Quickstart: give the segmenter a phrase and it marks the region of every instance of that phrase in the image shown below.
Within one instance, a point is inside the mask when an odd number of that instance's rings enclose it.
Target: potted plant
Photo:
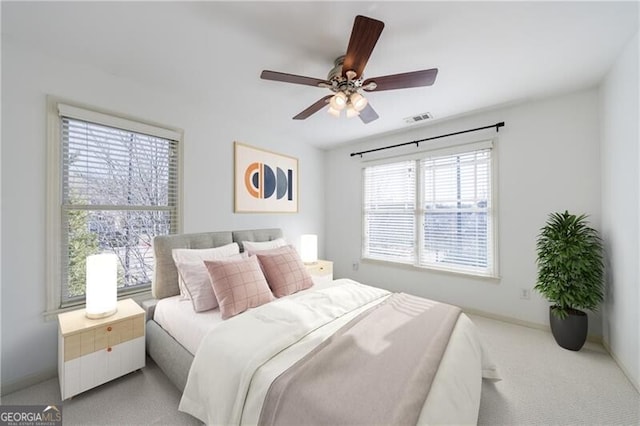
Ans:
[[[561,347],[575,351],[580,350],[586,340],[588,325],[588,317],[581,309],[596,311],[603,298],[603,274],[602,243],[597,231],[587,225],[586,215],[576,216],[565,211],[564,213],[552,213],[538,236],[537,247],[538,278],[534,289],[538,291],[552,303],[549,314],[552,333],[556,341]]]

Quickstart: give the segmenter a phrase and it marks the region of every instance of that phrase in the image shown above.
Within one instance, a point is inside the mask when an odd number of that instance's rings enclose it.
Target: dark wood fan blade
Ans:
[[[370,103],[369,102],[366,106],[359,114],[360,119],[366,124],[379,118],[379,117],[375,110],[371,107]]]
[[[301,76],[279,72],[266,70],[263,70],[261,74],[261,79],[284,82],[305,85],[320,87],[324,84],[330,85],[331,83],[325,80],[309,77]]]
[[[367,91],[378,91],[391,90],[416,87],[429,86],[434,83],[438,72],[437,68],[391,75],[367,79],[363,83],[363,89]],[[373,89],[368,89],[367,85],[373,82],[377,86]]]
[[[353,70],[356,74],[356,78],[360,77],[377,42],[384,27],[384,23],[374,19],[358,15],[355,19],[347,51],[343,62],[342,75],[346,77],[346,71]]]
[[[327,95],[316,102],[301,112],[297,115],[292,118],[295,120],[303,120],[322,109],[322,108],[326,106],[330,98],[334,95]]]

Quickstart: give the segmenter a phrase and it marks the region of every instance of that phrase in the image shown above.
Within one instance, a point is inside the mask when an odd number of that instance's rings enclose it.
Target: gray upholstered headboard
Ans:
[[[243,251],[242,241],[268,241],[282,237],[282,229],[259,229],[255,230],[231,231],[201,233],[181,234],[157,236],[153,239],[154,261],[154,269],[152,285],[152,296],[157,299],[179,295],[178,272],[172,257],[172,250],[178,248],[200,249],[217,247],[236,242],[240,245],[240,250]]]

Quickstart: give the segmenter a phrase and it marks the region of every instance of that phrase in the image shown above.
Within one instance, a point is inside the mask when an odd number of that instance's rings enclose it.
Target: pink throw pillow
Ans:
[[[290,246],[276,248],[277,252],[265,253],[256,253],[263,271],[269,285],[274,295],[278,298],[289,295],[313,286],[313,280],[300,258],[296,250]]]
[[[275,299],[269,288],[256,257],[250,257],[239,260],[225,261],[204,261],[208,271],[213,289],[220,308],[222,319],[226,319],[245,311],[250,308],[259,306]]]

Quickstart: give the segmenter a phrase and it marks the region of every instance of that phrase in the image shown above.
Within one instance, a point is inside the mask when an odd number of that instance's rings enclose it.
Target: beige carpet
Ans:
[[[566,350],[558,346],[549,332],[515,325],[478,316],[469,315],[480,330],[482,337],[499,369],[504,380],[496,383],[483,383],[481,405],[478,423],[486,425],[640,425],[640,396],[615,362],[602,346],[587,342],[579,352]]]
[[[640,397],[613,360],[600,345],[588,344],[579,352],[568,351],[556,346],[551,333],[472,315],[488,348],[499,367],[503,380],[497,383],[484,383],[478,424],[489,425],[587,425],[640,425]],[[74,397],[63,404],[63,421],[65,425],[135,425],[152,424],[181,425],[200,424],[197,420],[186,414],[177,411],[180,394],[151,360],[147,359],[146,368]],[[57,379],[53,379],[3,397],[1,404],[57,404],[61,400]]]
[[[145,368],[78,395],[64,402],[62,416],[64,425],[145,425],[149,424],[166,425],[201,425],[201,422],[187,414],[179,412],[177,409],[181,394],[169,381],[153,361],[147,356],[147,364]],[[60,392],[58,380],[56,378],[2,397],[1,401],[3,405],[17,404],[22,405],[35,404],[60,405]]]

